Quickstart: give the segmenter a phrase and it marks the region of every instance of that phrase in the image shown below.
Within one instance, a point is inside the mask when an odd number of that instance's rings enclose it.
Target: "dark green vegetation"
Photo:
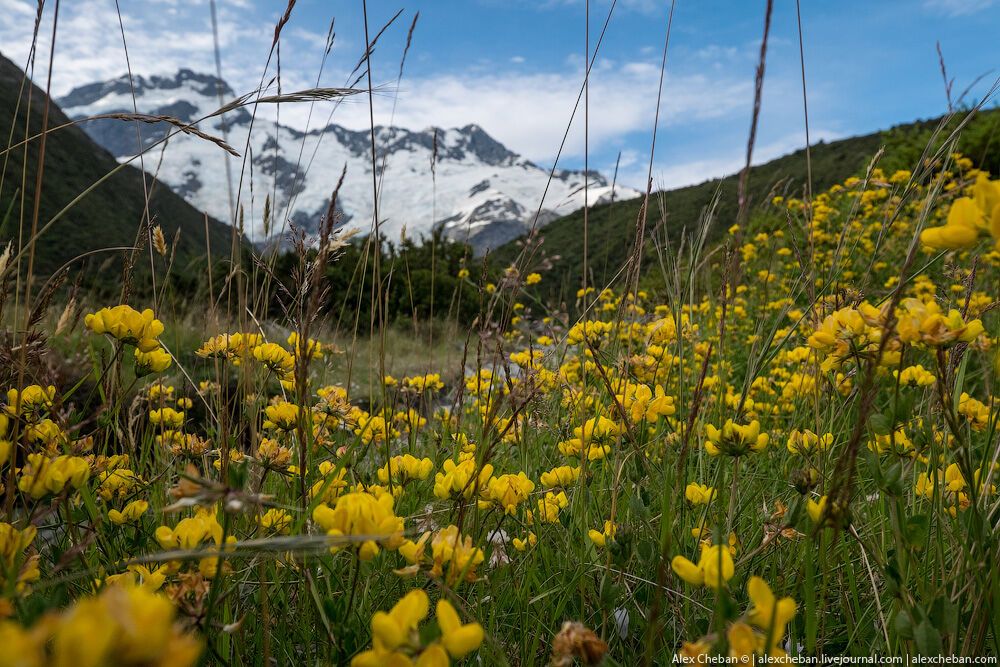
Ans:
[[[965,117],[958,113],[939,132],[942,118],[900,125],[891,130],[829,142],[819,142],[811,147],[812,189],[817,193],[853,175],[863,174],[880,148],[885,147],[885,154],[877,165],[887,172],[914,167],[922,158],[925,148],[939,146]],[[736,221],[738,209],[738,174],[691,186],[654,193],[650,198],[646,238],[660,245],[679,243],[683,231],[696,229],[717,196],[709,232],[709,243],[720,236]],[[588,284],[600,288],[614,283],[632,250],[643,199],[639,198],[594,207],[589,211]],[[582,280],[583,254],[583,211],[578,211],[548,224],[541,232],[543,243],[530,254],[529,272],[538,264],[551,266],[542,272],[544,293],[557,301],[572,303]],[[802,196],[806,181],[806,150],[801,150],[750,169],[749,202],[752,208],[768,204],[772,195]],[[991,109],[978,113],[961,132],[956,149],[996,175],[1000,169],[1000,109]],[[491,264],[499,269],[515,261],[523,249],[522,239],[504,245],[491,255]],[[647,242],[642,265],[651,285],[659,274],[654,244]]]
[[[95,287],[120,285],[120,252],[88,253],[109,248],[134,246],[146,210],[142,172],[128,165],[110,177],[65,213],[37,242],[34,267],[36,275],[49,275],[71,261],[71,275],[79,275],[80,270],[89,266],[90,281]],[[47,136],[38,226],[42,227],[79,195],[118,166],[113,156],[95,144],[80,128],[73,126],[50,132]],[[170,278],[181,287],[190,282],[192,288],[204,273],[206,243],[206,216],[162,184],[147,176],[147,186],[150,191],[149,210],[153,225],[161,225],[169,246],[180,231]],[[40,141],[35,140],[7,151],[0,159],[0,243],[14,242],[15,251],[20,237],[26,243],[30,239]],[[27,117],[31,119],[26,134],[31,138],[41,132],[45,103],[45,92],[25,81],[22,70],[5,58],[0,57],[0,128],[4,133],[2,148],[24,142]],[[232,241],[231,227],[209,218],[207,226],[213,257],[229,257]],[[49,109],[49,129],[66,124],[69,120],[53,102]],[[143,253],[136,262],[138,271],[150,264],[143,244]],[[156,257],[161,266],[167,261]]]
[[[480,309],[480,293],[469,279],[459,279],[459,271],[468,264],[471,279],[481,274],[481,266],[471,260],[471,251],[467,246],[447,241],[439,233],[418,243],[408,239],[397,245],[384,240],[380,246],[383,301],[386,315],[390,321],[445,317],[469,324]],[[376,313],[373,302],[372,277],[374,258],[370,245],[363,239],[342,248],[336,260],[328,264],[325,272],[327,281],[324,309],[338,329],[352,330],[358,313]],[[286,253],[275,259],[274,272],[286,290],[293,290],[296,267],[300,261],[296,253]],[[285,295],[279,291],[275,296],[272,311],[284,300]],[[360,321],[360,330],[366,330],[370,322]]]

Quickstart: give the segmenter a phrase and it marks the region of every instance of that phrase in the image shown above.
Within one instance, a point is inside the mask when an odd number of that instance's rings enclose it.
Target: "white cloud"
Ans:
[[[141,74],[172,74],[182,67],[204,72],[214,72],[213,39],[208,3],[195,0],[156,0],[147,4],[120,3],[133,73]],[[53,93],[58,97],[77,85],[117,77],[127,71],[116,8],[114,0],[76,0],[61,5],[53,71]],[[275,17],[258,13],[244,0],[220,0],[218,4],[220,47],[223,54],[223,76],[238,90],[250,89],[258,83],[270,45]],[[0,0],[0,12],[8,17],[0,24],[0,40],[4,54],[20,66],[25,65],[31,44],[35,3],[28,0]],[[303,66],[288,74],[294,81],[300,72],[314,71],[322,52],[310,30],[298,28],[283,46],[282,57]],[[35,72],[47,72],[53,3],[47,3],[39,36]]]
[[[391,40],[375,58],[375,83],[383,85],[375,97],[375,122],[417,129],[478,124],[509,148],[541,164],[550,164],[556,155],[582,83],[583,70],[580,56],[569,56],[556,70],[538,71],[521,55],[501,64],[471,61],[417,77],[405,76],[399,90],[394,92],[398,55]],[[624,62],[602,58],[591,72],[589,142],[593,165],[610,175],[615,163],[607,157],[623,150],[619,181],[628,184],[644,183],[659,80],[659,54],[656,50]],[[659,131],[681,130],[699,123],[703,132],[747,115],[753,97],[748,50],[708,45],[681,53],[666,73]],[[199,0],[151,0],[156,5],[122,3],[133,73],[173,75],[181,67],[209,73],[215,72],[211,23],[207,4]],[[74,0],[61,8],[53,82],[55,96],[67,93],[73,86],[120,76],[126,70],[114,0]],[[239,95],[253,89],[259,82],[273,34],[271,29],[285,3],[266,4],[271,14],[246,0],[219,0],[219,18],[224,77]],[[283,91],[312,87],[326,41],[326,26],[298,22],[294,13],[282,42]],[[0,23],[0,40],[6,55],[22,66],[30,45],[35,6],[31,0],[0,0],[0,9],[10,20]],[[657,178],[671,185],[691,183],[739,168],[739,148],[730,159],[699,151],[699,159],[668,166],[658,157]],[[360,45],[338,42],[323,85],[342,85],[357,59]],[[332,121],[353,129],[369,127],[367,96],[356,96],[338,107]],[[569,135],[561,164],[579,163],[584,151],[582,107]],[[309,105],[282,105],[280,122],[302,129],[306,127]],[[47,8],[35,71],[37,80],[45,72],[52,12]],[[311,115],[310,128],[324,125],[333,106],[320,103]],[[637,0],[628,8],[642,10],[645,3]],[[781,84],[770,78],[769,92]]]
[[[579,71],[536,73],[502,72],[486,75],[468,76],[449,74],[403,82],[395,117],[396,124],[418,129],[434,125],[445,127],[479,124],[513,150],[533,160],[545,162],[555,157],[582,84],[583,73]],[[592,73],[590,92],[589,142],[592,150],[614,147],[629,133],[652,129],[659,76],[658,66],[642,62],[619,63],[606,63]],[[751,82],[744,80],[719,78],[715,79],[698,74],[671,76],[666,77],[661,122],[668,126],[694,118],[705,120],[721,117],[748,104]],[[338,115],[337,122],[354,129],[368,126],[367,102],[346,105]],[[581,106],[563,154],[568,157],[583,155],[583,110]],[[376,98],[376,123],[387,123],[392,102]]]

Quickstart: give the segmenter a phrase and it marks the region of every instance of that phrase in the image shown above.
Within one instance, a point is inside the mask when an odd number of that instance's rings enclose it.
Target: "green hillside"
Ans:
[[[144,195],[141,171],[130,166],[116,174],[76,205],[39,240],[35,262],[36,274],[46,275],[86,252],[103,248],[133,245],[144,210]],[[113,156],[98,146],[79,127],[71,127],[48,134],[41,197],[39,226],[43,225],[75,197],[118,165]],[[152,191],[150,211],[155,223],[161,226],[169,244],[178,229],[181,234],[172,274],[180,281],[204,274],[205,242],[205,216],[162,184],[149,178]],[[0,195],[0,220],[12,204],[11,215],[0,231],[0,242],[17,241],[19,231],[22,172],[27,154],[25,210],[23,214],[24,237],[29,236],[38,158],[39,142],[35,141],[0,156],[0,168],[5,168]],[[25,87],[19,109],[16,105],[24,74],[15,64],[0,55],[0,130],[5,148],[13,126],[13,145],[24,140],[28,91]],[[231,244],[231,227],[213,219],[207,224],[214,256],[228,255]],[[45,95],[37,86],[32,86],[29,136],[40,133]],[[104,261],[115,255],[102,253],[73,266],[75,271],[85,266],[107,273]],[[50,111],[49,126],[54,127],[67,122],[67,117],[53,104]],[[119,276],[115,273],[107,282],[117,284]]]
[[[901,125],[886,131],[829,142],[818,142],[810,148],[814,191],[821,191],[853,174],[863,172],[879,149],[884,146],[886,151],[879,164],[886,170],[911,167],[919,160],[923,150],[931,141],[941,118]],[[710,240],[716,238],[734,222],[737,215],[738,174],[696,185],[654,193],[650,199],[647,229],[660,240],[666,237],[676,242],[682,229],[695,227],[717,193],[719,197],[710,232]],[[643,199],[629,200],[590,208],[588,256],[591,285],[606,286],[614,280],[633,247],[637,221]],[[552,222],[541,231],[543,241],[540,249],[533,254],[530,270],[543,263],[549,266],[543,272],[543,284],[549,297],[571,303],[581,283],[583,259],[583,211],[578,211]],[[806,153],[803,149],[750,169],[750,206],[758,206],[769,199],[770,192],[802,195],[806,177]],[[1000,110],[992,109],[978,114],[962,132],[958,148],[977,163],[995,173],[1000,172]],[[523,240],[519,239],[502,246],[492,254],[491,265],[502,269],[518,257]],[[647,248],[645,268],[655,264],[655,252]]]

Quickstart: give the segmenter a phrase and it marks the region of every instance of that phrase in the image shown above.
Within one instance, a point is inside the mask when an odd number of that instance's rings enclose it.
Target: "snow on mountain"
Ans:
[[[539,226],[584,206],[584,172],[556,171],[541,211],[539,205],[550,173],[508,149],[475,124],[460,128],[413,131],[396,127],[376,127],[380,229],[389,240],[397,240],[405,227],[408,237],[418,238],[439,227],[452,239],[467,241],[481,252],[498,246],[524,233],[536,218]],[[258,116],[251,133],[247,160],[229,157],[234,188],[239,184],[243,165],[241,202],[247,236],[258,242],[265,241],[262,219],[265,197],[270,194],[277,228],[286,220],[307,231],[314,231],[328,206],[330,195],[346,164],[346,177],[337,202],[344,222],[367,231],[373,218],[371,139],[369,130],[354,131],[335,124],[304,133]],[[228,103],[235,95],[228,85],[214,77],[182,69],[173,77],[135,77],[131,85],[127,76],[78,87],[57,102],[71,118],[133,111],[133,91],[139,113],[171,116],[190,123],[220,108],[219,95]],[[145,167],[197,207],[222,220],[232,220],[226,177],[226,153],[208,140],[179,133],[144,156]],[[138,152],[135,124],[107,118],[82,124],[83,130],[122,161]],[[199,123],[200,130],[221,138],[227,129],[229,144],[243,154],[251,121],[250,106]],[[612,199],[612,187],[602,175],[590,171],[587,191],[592,205]],[[141,142],[146,147],[162,138],[171,127],[162,122],[140,125]],[[613,195],[617,201],[639,195],[638,191],[616,185]]]

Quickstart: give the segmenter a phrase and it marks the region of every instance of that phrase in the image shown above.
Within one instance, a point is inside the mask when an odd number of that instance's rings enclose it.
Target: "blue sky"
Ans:
[[[387,32],[373,57],[377,121],[417,128],[477,123],[510,148],[546,166],[553,161],[583,77],[585,0],[370,0],[369,27],[373,33],[401,8],[405,12]],[[980,75],[986,75],[967,99],[982,95],[1000,74],[1000,0],[898,0],[825,2],[801,0],[811,129],[814,140],[850,136],[945,112],[946,103],[935,43],[940,41],[956,95]],[[763,22],[764,0],[678,0],[674,15],[654,173],[657,185],[686,184],[734,171],[742,164],[753,96],[753,79]],[[618,0],[591,79],[590,165],[608,173],[622,153],[621,181],[641,188],[646,173],[668,1]],[[182,66],[213,72],[208,0],[121,0],[133,69],[140,74],[169,73]],[[322,84],[341,86],[365,47],[360,0],[299,0],[282,38],[282,67],[285,89],[314,85],[329,22],[335,15],[337,37]],[[805,145],[794,0],[776,0],[757,155],[761,161]],[[56,53],[55,91],[63,94],[73,86],[122,74],[125,68],[113,0],[78,0],[63,3]],[[224,76],[239,93],[251,89],[260,78],[275,22],[286,6],[283,0],[219,0]],[[3,53],[22,64],[30,41],[33,1],[0,0],[0,10],[6,17],[0,32]],[[333,120],[354,128],[367,126],[367,104],[360,99],[339,109]],[[578,118],[560,166],[579,167],[583,162],[582,119]],[[413,13],[421,12],[402,83],[395,87],[399,61]],[[610,0],[591,0],[592,46],[610,7]],[[283,119],[303,127],[305,110],[282,109]]]

